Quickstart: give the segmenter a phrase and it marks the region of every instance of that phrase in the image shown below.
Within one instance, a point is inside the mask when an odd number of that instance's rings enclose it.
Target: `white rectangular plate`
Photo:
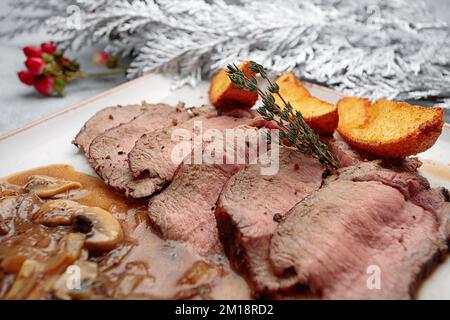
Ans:
[[[6,135],[0,138],[0,177],[8,175],[35,167],[58,163],[65,163],[74,166],[76,170],[91,174],[95,174],[76,147],[70,143],[86,121],[99,110],[107,106],[138,103],[144,100],[151,103],[164,102],[175,104],[179,101],[185,102],[187,106],[197,106],[208,103],[208,82],[201,83],[197,88],[185,87],[175,90],[171,90],[171,80],[161,75],[152,74],[127,83],[40,121]],[[418,157],[425,162],[422,172],[434,186],[444,186],[450,189],[450,127],[445,125],[441,136],[433,147]],[[446,259],[423,284],[419,290],[418,299],[450,299],[450,260]],[[307,84],[312,94],[324,100],[334,103],[343,96],[336,92],[319,86]]]

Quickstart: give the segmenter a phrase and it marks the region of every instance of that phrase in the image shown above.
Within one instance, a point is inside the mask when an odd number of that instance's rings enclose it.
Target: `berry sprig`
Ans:
[[[79,79],[111,76],[125,73],[125,69],[119,69],[112,72],[98,73],[86,73],[80,71],[80,65],[74,60],[67,58],[62,50],[58,50],[57,45],[52,42],[44,42],[39,47],[29,46],[22,49],[27,59],[25,63],[27,70],[18,72],[18,77],[23,84],[34,87],[36,91],[45,96],[64,96],[67,84],[71,82]],[[104,66],[111,69],[118,68],[118,62],[117,58],[109,55],[105,52],[98,52],[93,55],[92,59],[94,63],[100,66]]]

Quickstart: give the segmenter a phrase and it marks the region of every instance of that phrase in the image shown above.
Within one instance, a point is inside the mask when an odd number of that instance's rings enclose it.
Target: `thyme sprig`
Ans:
[[[278,84],[274,83],[268,78],[266,69],[260,64],[251,61],[249,67],[255,74],[267,81],[269,85],[266,91],[261,90],[258,86],[257,79],[253,75],[248,77],[234,64],[227,66],[227,73],[231,81],[240,89],[252,92],[257,92],[262,100],[262,105],[257,110],[260,115],[267,121],[271,121],[277,124],[280,129],[279,137],[285,139],[303,153],[310,155],[317,159],[322,163],[326,164],[335,168],[339,168],[340,164],[336,161],[325,143],[321,142],[319,137],[304,120],[303,116],[298,110],[294,110],[291,104],[282,97],[280,93]],[[274,93],[276,94],[284,104],[284,109],[275,103]]]

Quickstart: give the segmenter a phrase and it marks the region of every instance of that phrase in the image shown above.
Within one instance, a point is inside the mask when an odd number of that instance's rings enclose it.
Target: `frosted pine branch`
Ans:
[[[119,55],[133,57],[127,75],[131,78],[150,72],[164,72],[171,75],[181,84],[188,83],[194,85],[202,79],[207,79],[218,68],[235,61],[251,59],[267,66],[271,72],[276,73],[292,70],[300,77],[332,87],[354,95],[376,98],[416,99],[427,97],[450,97],[450,27],[444,23],[433,19],[422,3],[399,0],[356,1],[350,0],[311,1],[269,0],[256,1],[242,0],[242,6],[228,4],[221,0],[204,1],[200,0],[54,0],[45,1],[15,0],[10,2],[13,11],[9,18],[14,19],[16,27],[4,33],[12,36],[43,27],[65,47],[76,49],[96,43],[103,43],[107,51]],[[81,23],[76,29],[68,22],[68,8],[75,6],[80,10]]]

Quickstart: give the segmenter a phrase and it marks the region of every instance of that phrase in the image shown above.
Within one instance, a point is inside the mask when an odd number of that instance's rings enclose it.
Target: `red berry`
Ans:
[[[47,77],[37,78],[34,84],[35,89],[40,93],[44,95],[49,96],[51,95],[53,91],[54,79],[49,77]]]
[[[41,46],[42,51],[49,54],[54,54],[56,52],[57,48],[57,46],[52,42],[45,42],[47,43],[42,43]]]
[[[18,76],[21,82],[25,84],[30,86],[34,84],[35,78],[35,76],[29,72],[27,71],[20,71],[22,72],[18,72]]]
[[[93,63],[100,66],[105,66],[107,63],[109,59],[109,55],[106,52],[102,51],[101,52],[97,52],[93,54],[92,59]]]
[[[41,57],[43,53],[42,50],[36,47],[32,46],[28,46],[24,48],[23,49],[24,54],[28,57],[35,57],[39,58]]]
[[[25,65],[30,73],[36,76],[40,75],[43,73],[45,65],[45,61],[40,58],[32,57],[26,60]]]

